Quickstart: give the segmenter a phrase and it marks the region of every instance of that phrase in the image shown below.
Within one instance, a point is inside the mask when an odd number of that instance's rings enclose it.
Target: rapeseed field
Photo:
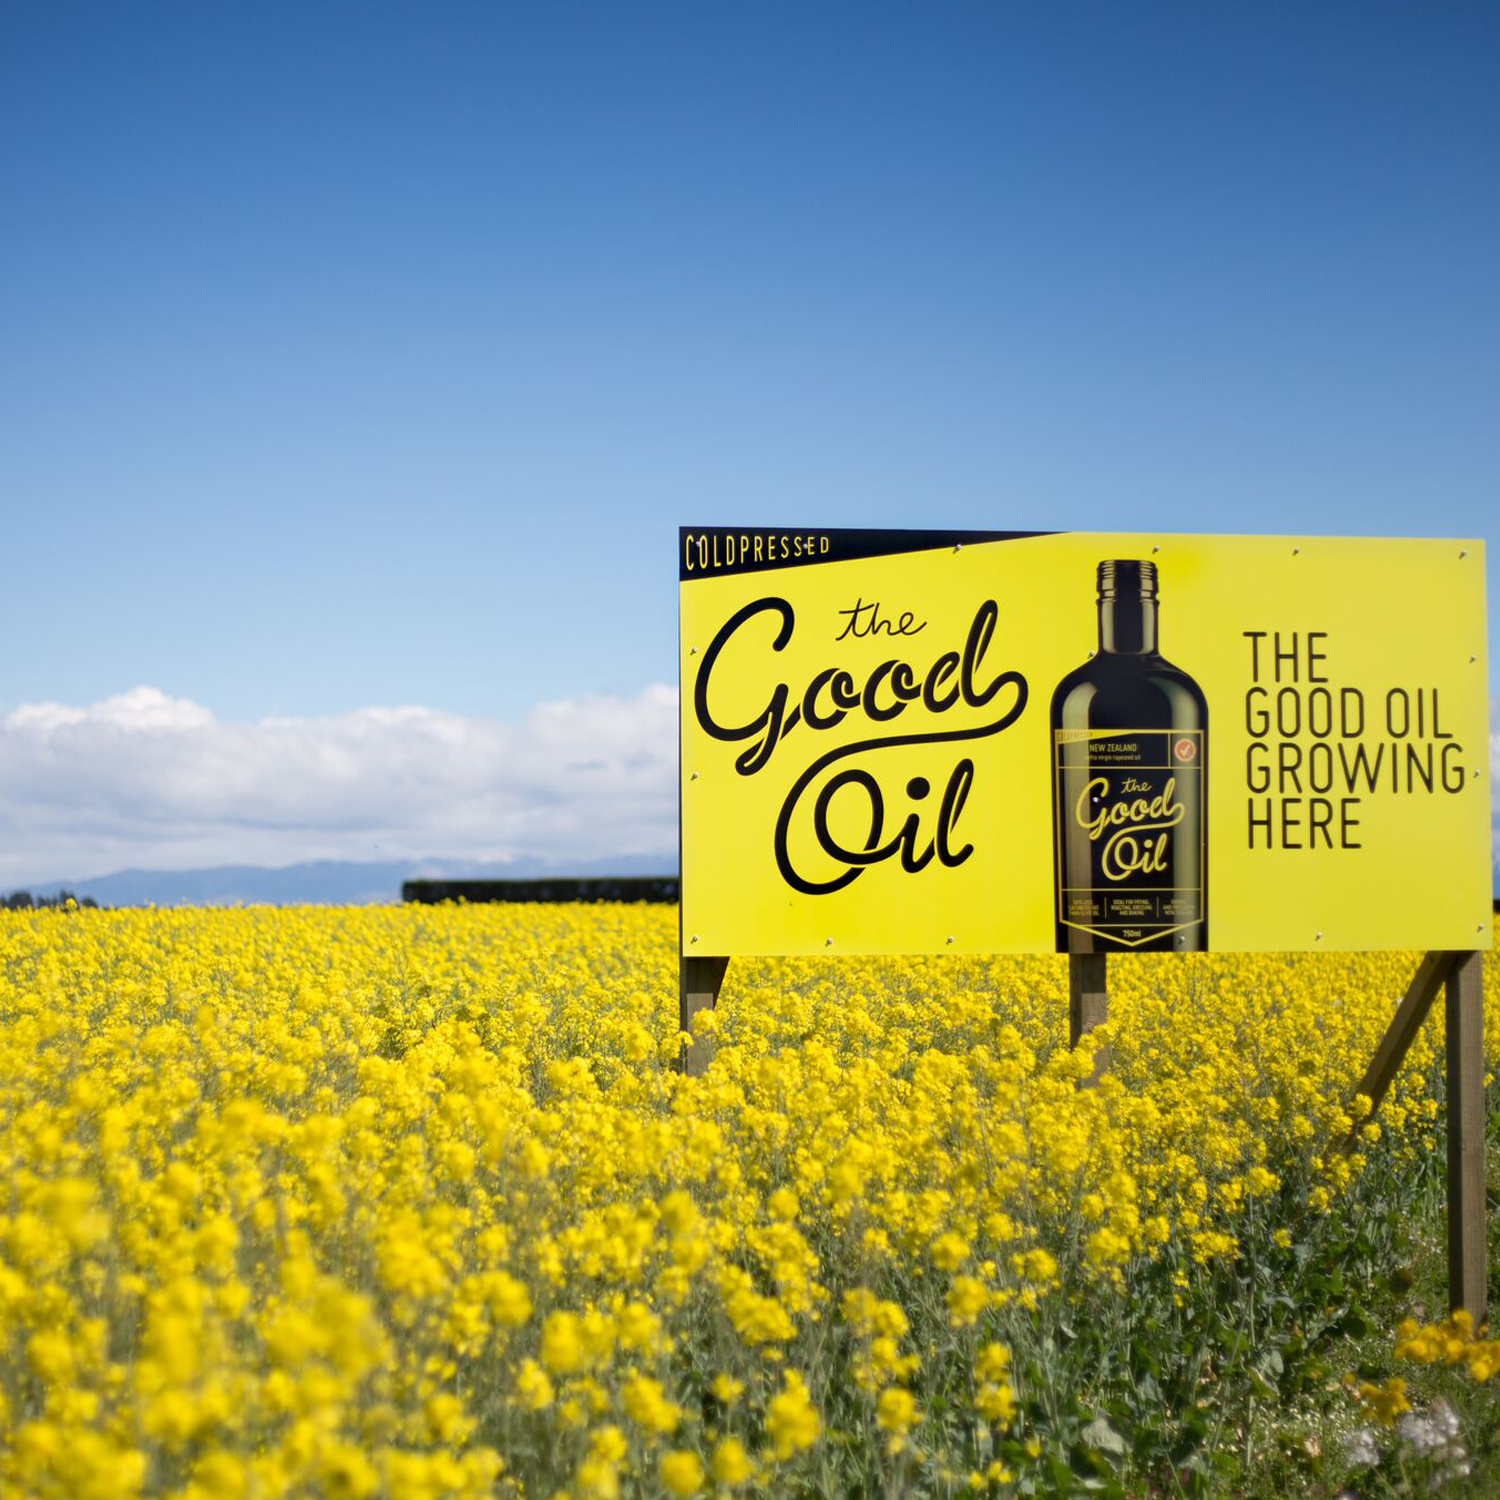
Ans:
[[[1255,1405],[1294,1399],[1319,1347],[1358,1314],[1356,1265],[1382,1212],[1431,1167],[1441,1073],[1441,1006],[1375,1122],[1350,1097],[1418,955],[1168,956],[1111,961],[1110,1070],[1096,1088],[1079,1088],[1090,1061],[1067,1050],[1065,959],[737,960],[710,1028],[716,1059],[702,1079],[677,1075],[675,910],[639,906],[421,908],[74,911],[0,914],[0,1493],[18,1497],[371,1497],[1013,1494],[1217,1492],[1254,1459]],[[1500,1354],[1466,1326],[1431,1322],[1391,1331],[1409,1358],[1490,1376]],[[1350,1399],[1396,1417],[1405,1386],[1368,1384]],[[1500,1042],[1500,990],[1487,967],[1487,1036]]]

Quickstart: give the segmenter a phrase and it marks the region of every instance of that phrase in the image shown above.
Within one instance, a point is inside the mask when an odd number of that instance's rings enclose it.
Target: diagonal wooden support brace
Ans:
[[[1371,1118],[1378,1110],[1405,1058],[1457,956],[1451,952],[1435,951],[1425,955],[1355,1092],[1371,1098]],[[1346,1155],[1352,1152],[1358,1142],[1357,1125],[1342,1143],[1341,1151]]]

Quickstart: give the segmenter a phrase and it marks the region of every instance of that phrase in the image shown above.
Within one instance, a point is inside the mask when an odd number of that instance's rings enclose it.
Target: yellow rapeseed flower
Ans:
[[[659,1466],[659,1475],[663,1485],[670,1494],[684,1498],[696,1494],[703,1486],[705,1475],[704,1465],[697,1454],[689,1450],[674,1450],[662,1455]]]

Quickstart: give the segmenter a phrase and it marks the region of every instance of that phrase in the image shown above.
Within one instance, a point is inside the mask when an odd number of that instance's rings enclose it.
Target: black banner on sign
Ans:
[[[901,554],[1036,537],[1053,533],[1025,531],[933,531],[910,529],[873,530],[846,528],[811,529],[752,527],[684,527],[679,529],[679,578],[681,582],[727,575]]]

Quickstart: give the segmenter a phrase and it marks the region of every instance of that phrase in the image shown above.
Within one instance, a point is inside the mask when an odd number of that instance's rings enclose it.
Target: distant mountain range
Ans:
[[[88,879],[66,880],[28,887],[34,897],[53,896],[65,890],[80,898],[91,897],[102,906],[292,904],[365,904],[400,901],[402,881],[421,878],[490,879],[578,876],[676,875],[675,861],[668,858],[627,857],[559,862],[531,858],[498,863],[432,858],[394,862],[312,861],[280,867],[228,866],[190,870],[129,869]]]
[[[35,897],[51,897],[65,890],[78,897],[90,896],[102,906],[290,904],[368,904],[400,901],[402,882],[411,879],[491,879],[556,877],[676,875],[676,863],[668,857],[634,857],[559,862],[533,858],[496,862],[432,858],[392,862],[311,861],[282,867],[228,866],[189,870],[128,869],[88,879],[67,880],[23,887]],[[1497,861],[1494,895],[1500,911],[1500,865]]]

